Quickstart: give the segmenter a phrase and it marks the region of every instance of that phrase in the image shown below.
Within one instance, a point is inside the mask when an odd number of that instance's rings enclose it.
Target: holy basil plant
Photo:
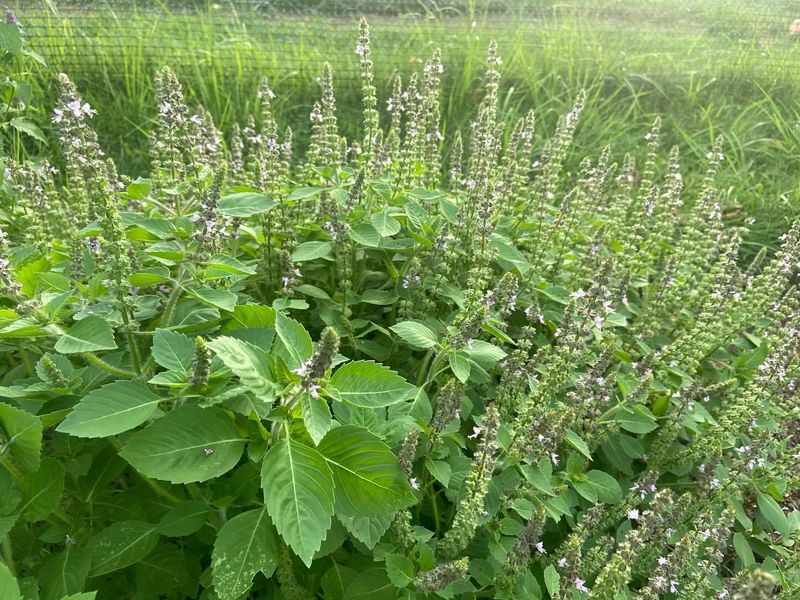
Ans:
[[[355,140],[339,134],[331,65],[323,69],[321,99],[311,108],[308,153],[294,157],[291,129],[277,126],[268,82],[261,84],[257,112],[224,138],[203,108],[189,109],[174,73],[166,68],[157,74],[158,115],[151,139],[152,177],[130,180],[105,158],[89,120],[94,113],[64,74],[54,115],[64,171],[29,162],[9,167],[13,192],[0,209],[0,435],[0,600],[151,600],[517,598],[575,600],[797,599],[800,580],[800,485],[797,387],[800,383],[800,220],[789,229],[778,251],[742,258],[743,229],[725,222],[715,178],[724,156],[714,144],[696,194],[685,191],[676,149],[661,159],[659,120],[647,135],[645,157],[614,163],[611,152],[572,160],[571,145],[586,100],[582,93],[548,140],[535,146],[533,113],[507,125],[499,116],[500,58],[493,43],[488,50],[484,89],[467,144],[458,132],[442,147],[439,104],[442,67],[438,51],[406,84],[396,78],[382,126],[365,23],[355,46],[362,73],[364,127]]]

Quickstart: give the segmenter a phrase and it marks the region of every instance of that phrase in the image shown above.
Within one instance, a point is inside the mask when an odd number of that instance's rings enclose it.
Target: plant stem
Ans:
[[[81,355],[89,362],[114,375],[130,379],[135,379],[139,376],[137,373],[113,366],[95,355],[87,352]]]

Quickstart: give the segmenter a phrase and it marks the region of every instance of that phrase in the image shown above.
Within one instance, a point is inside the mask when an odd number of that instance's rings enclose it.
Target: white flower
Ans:
[[[564,556],[557,561],[557,565],[561,568],[562,568],[566,565],[567,561],[567,560]]]
[[[544,547],[542,541],[538,542],[534,545],[536,550],[540,553],[542,554],[546,554],[546,551]]]
[[[640,517],[640,511],[635,508],[630,510],[627,513],[627,518],[631,520],[638,520]]]
[[[476,427],[473,427],[473,432],[471,435],[467,435],[469,439],[476,439],[481,434],[482,430],[482,428],[478,426],[474,426]]]
[[[409,479],[409,482],[411,486],[414,490],[419,490],[419,485],[417,479],[418,478],[413,477]]]
[[[559,457],[557,453],[553,452],[550,453],[551,461],[555,467],[559,464]]]
[[[661,566],[665,565],[668,561],[669,560],[665,557],[659,557],[658,560],[658,564]]]
[[[569,297],[579,299],[584,297],[588,294],[582,289],[580,287],[579,289],[569,294]]]
[[[584,580],[580,578],[576,578],[574,582],[575,588],[579,591],[586,593],[590,592],[589,591],[587,587],[585,585],[585,580]]]

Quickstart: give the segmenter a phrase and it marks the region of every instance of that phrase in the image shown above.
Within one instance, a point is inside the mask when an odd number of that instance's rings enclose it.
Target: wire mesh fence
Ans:
[[[189,66],[213,63],[241,71],[256,68],[288,72],[305,70],[311,61],[329,60],[340,75],[356,74],[358,62],[351,52],[342,52],[354,44],[356,18],[369,17],[383,68],[401,71],[420,59],[418,54],[435,43],[447,54],[465,56],[491,36],[508,45],[520,56],[532,61],[544,50],[578,68],[604,62],[652,77],[691,73],[722,67],[751,68],[780,77],[800,75],[800,35],[792,35],[792,22],[800,16],[800,5],[785,0],[711,0],[702,3],[689,0],[420,0],[230,0],[218,3],[202,0],[107,0],[103,2],[34,0],[18,2],[17,11],[29,34],[30,47],[42,54],[55,69],[74,70],[101,69],[106,76],[123,73],[131,68],[131,61]]]

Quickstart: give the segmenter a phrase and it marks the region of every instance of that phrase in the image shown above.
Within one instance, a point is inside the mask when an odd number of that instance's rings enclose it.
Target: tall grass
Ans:
[[[500,12],[484,10],[497,4],[469,3],[463,15],[371,17],[379,94],[386,99],[394,73],[409,74],[439,46],[446,63],[444,113],[446,129],[464,127],[473,114],[479,66],[490,38],[497,39],[506,58],[501,110],[509,119],[534,106],[542,131],[551,130],[556,116],[568,110],[579,88],[588,91],[587,109],[577,138],[584,154],[594,154],[609,143],[618,157],[636,147],[655,115],[663,115],[666,142],[682,145],[684,162],[702,160],[715,136],[722,134],[726,141],[727,212],[731,218],[756,217],[755,242],[772,244],[800,203],[795,173],[800,172],[796,99],[800,90],[800,40],[787,35],[793,15],[791,4],[782,0],[769,2],[664,0],[659,3],[575,0],[561,3],[540,2],[520,13],[518,2],[505,2]],[[279,96],[274,109],[283,123],[290,123],[303,140],[303,127],[318,90],[312,79],[325,59],[334,66],[341,125],[351,135],[360,117],[360,85],[354,48],[356,18],[250,12],[234,4],[172,9],[155,1],[144,6],[70,5],[20,15],[30,31],[30,45],[44,54],[50,67],[38,73],[37,82],[47,97],[53,97],[52,71],[66,70],[99,113],[96,125],[109,152],[131,175],[146,172],[147,125],[153,117],[152,75],[159,66],[171,63],[186,86],[190,101],[203,103],[225,130],[253,111],[259,75],[269,75]]]

